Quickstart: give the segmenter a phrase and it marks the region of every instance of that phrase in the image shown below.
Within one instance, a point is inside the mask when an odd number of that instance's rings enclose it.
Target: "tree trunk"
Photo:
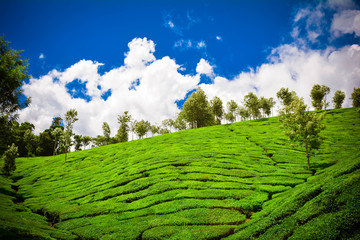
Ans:
[[[307,141],[305,140],[306,155],[307,157],[308,169],[310,169],[310,168],[309,153]]]
[[[65,158],[64,163],[66,163],[67,157],[67,151],[65,151]]]

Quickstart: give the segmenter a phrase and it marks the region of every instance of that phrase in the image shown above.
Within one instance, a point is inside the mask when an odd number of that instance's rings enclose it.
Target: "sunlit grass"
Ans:
[[[276,117],[272,118],[190,130],[68,154],[68,159],[65,164],[62,156],[17,159],[17,169],[14,174],[15,184],[1,177],[1,207],[1,229],[4,234],[70,239],[75,237],[97,239],[205,239],[218,238],[249,239],[257,237],[265,239],[291,238],[296,239],[325,239],[346,238],[359,236],[360,200],[360,153],[359,149],[360,131],[360,117],[355,109],[328,110],[325,122],[327,127],[323,134],[325,139],[321,147],[311,159],[312,169],[308,171],[303,147],[293,147],[284,134]]]

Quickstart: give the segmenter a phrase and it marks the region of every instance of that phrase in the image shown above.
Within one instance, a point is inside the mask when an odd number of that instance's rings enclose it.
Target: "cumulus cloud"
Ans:
[[[136,119],[145,119],[155,123],[169,117],[174,117],[179,110],[175,102],[184,98],[187,92],[195,88],[200,80],[198,75],[192,76],[179,73],[180,67],[174,60],[167,57],[156,59],[154,55],[155,45],[151,40],[136,38],[129,43],[129,50],[125,55],[124,65],[99,76],[98,70],[103,64],[94,61],[82,60],[61,72],[54,70],[39,78],[32,78],[29,83],[23,86],[25,95],[32,97],[32,102],[29,107],[20,112],[19,120],[32,122],[36,127],[36,132],[38,133],[49,127],[54,116],[64,116],[65,112],[71,108],[78,109],[79,120],[74,126],[74,132],[94,136],[102,133],[101,125],[104,121],[108,122],[114,135],[118,127],[117,116],[127,110]],[[86,85],[86,94],[92,97],[88,102],[80,98],[72,98],[66,87],[67,84],[77,80]],[[100,96],[111,89],[111,95],[105,100]],[[131,89],[133,82],[139,82],[135,89]]]
[[[42,52],[41,54],[40,52],[39,59],[45,59],[45,56]]]
[[[211,78],[215,77],[214,76],[213,66],[210,65],[208,61],[202,58],[201,58],[199,62],[196,67],[196,72],[199,74],[203,74]]]
[[[226,101],[233,99],[240,103],[248,92],[253,92],[260,96],[271,97],[276,98],[276,92],[282,87],[287,87],[291,90],[296,91],[299,96],[303,97],[308,106],[311,106],[311,100],[309,96],[311,89],[314,84],[324,84],[330,87],[331,91],[327,100],[330,101],[333,95],[336,90],[341,90],[345,92],[347,97],[344,103],[344,107],[350,107],[351,105],[349,98],[354,87],[360,87],[359,77],[360,71],[360,45],[356,45],[346,46],[338,50],[328,51],[323,52],[317,51],[302,50],[293,45],[284,45],[274,50],[271,62],[262,65],[256,69],[253,69],[248,72],[243,72],[234,78],[230,80],[220,77],[216,77],[213,85],[201,85],[209,97],[218,96]]]
[[[341,35],[346,34],[350,34],[355,33],[355,36],[360,37],[360,10],[345,10],[341,12],[334,15],[334,18],[331,26],[331,30],[335,36],[335,37],[339,37]]]

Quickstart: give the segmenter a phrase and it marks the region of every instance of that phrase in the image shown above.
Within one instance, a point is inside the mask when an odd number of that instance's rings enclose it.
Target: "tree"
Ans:
[[[212,125],[214,121],[214,117],[210,108],[210,106],[207,100],[207,98],[203,90],[199,87],[196,92],[193,92],[190,97],[186,100],[183,106],[184,118],[188,123],[190,123],[191,128],[198,128],[206,126]]]
[[[290,92],[288,88],[282,88],[276,93],[277,97],[280,101],[283,106],[283,107],[290,106],[291,103],[296,95],[297,94],[293,91]]]
[[[260,96],[259,105],[260,110],[261,108],[262,113],[262,117],[269,116],[271,113],[271,104],[273,101],[273,99],[272,98],[268,99],[262,96],[261,98]]]
[[[342,108],[342,105],[344,101],[345,97],[345,93],[339,90],[337,90],[334,95],[333,100],[334,105],[336,109],[338,109]]]
[[[187,126],[186,122],[184,118],[183,112],[180,112],[176,118],[175,122],[174,120],[174,125],[173,125],[175,129],[180,130],[178,131],[184,130],[188,127]]]
[[[174,123],[175,123],[173,119],[169,118],[170,119],[166,119],[162,121],[162,125],[166,128],[168,127],[170,132],[171,132],[171,128],[174,127]]]
[[[67,111],[65,115],[65,121],[66,125],[65,128],[66,130],[62,136],[61,140],[62,144],[62,149],[65,153],[65,161],[66,163],[67,156],[67,152],[69,152],[72,145],[71,136],[72,138],[73,132],[73,127],[74,123],[78,120],[77,116],[77,112],[75,109],[71,109]]]
[[[36,150],[36,154],[39,156],[49,156],[53,155],[53,151],[55,142],[54,138],[52,136],[51,131],[50,129],[46,129],[39,135],[39,139]]]
[[[253,119],[258,118],[259,118],[261,114],[260,111],[260,102],[258,98],[254,93],[250,92],[244,97],[244,104],[248,111],[249,111],[250,118],[251,120],[251,116]]]
[[[82,137],[81,135],[74,135],[75,145],[75,151],[80,151],[83,144]]]
[[[323,107],[324,106],[326,110],[326,108],[328,105],[328,103],[326,101],[326,95],[330,92],[330,88],[324,85],[320,86],[319,84],[315,84],[312,89],[310,95],[311,99],[312,97],[312,102],[313,108],[314,106],[316,110],[321,110]]]
[[[237,110],[237,113],[240,117],[242,121],[247,120],[245,119],[249,118],[250,115],[248,110],[244,107],[243,106],[239,106]]]
[[[20,55],[22,51],[17,51],[9,47],[9,42],[5,41],[4,36],[1,36],[0,39],[0,114],[3,115],[7,114],[9,117],[13,114],[18,110],[27,107],[30,103],[30,99],[22,94],[24,92],[21,88],[24,80],[31,76],[27,74],[28,68],[28,61],[20,59]],[[20,98],[22,99],[20,102]]]
[[[128,140],[128,133],[130,129],[128,124],[131,120],[131,115],[128,115],[128,111],[125,111],[123,115],[119,115],[118,118],[118,122],[120,125],[119,129],[117,133],[117,136],[120,142],[127,142]]]
[[[222,101],[219,97],[215,96],[210,102],[210,104],[211,110],[215,118],[215,124],[220,125],[224,114],[223,104]]]
[[[13,171],[16,169],[15,160],[18,155],[18,149],[15,145],[14,142],[8,149],[4,154],[2,158],[3,158],[3,170],[6,176],[9,176],[11,172],[12,171]]]
[[[148,131],[150,127],[150,125],[148,121],[141,120],[136,123],[135,131],[139,138],[140,140]]]
[[[34,149],[36,145],[35,140],[35,136],[30,129],[27,129],[24,135],[24,141],[26,145],[27,153],[27,157],[31,156],[31,155],[35,154],[35,153]]]
[[[225,116],[226,120],[231,121],[229,122],[233,122],[236,121],[236,117],[235,112],[238,107],[237,103],[233,100],[229,100],[231,101],[227,102],[227,109],[228,111]]]
[[[104,138],[105,138],[105,143],[107,144],[109,143],[111,131],[108,123],[107,122],[103,122],[103,126],[102,126]]]
[[[308,168],[310,170],[310,154],[313,149],[319,148],[321,141],[319,133],[326,127],[321,122],[325,115],[323,114],[319,115],[314,112],[308,112],[307,105],[304,103],[302,98],[295,97],[292,102],[290,106],[287,106],[280,111],[280,117],[279,119],[282,123],[284,128],[286,129],[285,134],[293,141],[297,142],[301,145],[305,146]]]
[[[54,128],[51,132],[52,137],[54,138],[54,142],[53,155],[55,155],[57,151],[58,147],[59,149],[60,141],[61,137],[64,133],[63,129],[59,127],[55,127],[57,128]]]
[[[82,141],[84,148],[85,151],[86,147],[87,146],[88,146],[92,140],[93,139],[89,136],[82,136]]]
[[[350,99],[352,99],[353,105],[353,107],[360,107],[360,88],[354,88],[354,90],[352,94]]]
[[[166,128],[160,128],[159,133],[161,135],[165,134],[170,133],[168,129]]]
[[[159,133],[160,127],[155,125],[151,125],[150,128],[150,132],[151,130],[152,135]]]

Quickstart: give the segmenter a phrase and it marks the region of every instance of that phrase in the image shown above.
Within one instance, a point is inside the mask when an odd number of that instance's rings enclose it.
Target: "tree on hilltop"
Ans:
[[[286,129],[285,134],[293,141],[305,146],[308,168],[310,170],[310,155],[313,149],[319,148],[321,142],[320,133],[326,127],[320,121],[325,117],[324,113],[320,115],[314,112],[309,112],[306,103],[305,105],[302,98],[295,97],[292,102],[289,106],[285,106],[280,112],[279,122],[282,122],[284,128]]]
[[[330,92],[330,88],[324,85],[320,86],[319,84],[315,84],[312,89],[310,95],[312,102],[313,108],[314,106],[316,110],[320,110],[324,107],[326,111],[326,107],[328,106],[328,103],[326,101],[326,95]]]
[[[119,140],[119,142],[127,142],[128,140],[128,133],[130,129],[129,124],[129,123],[131,120],[131,115],[128,114],[128,111],[125,111],[123,115],[119,115],[118,118],[118,122],[120,125],[120,126],[117,133],[117,137]]]
[[[260,102],[258,98],[254,93],[250,92],[244,97],[244,106],[248,109],[250,118],[251,121],[251,118],[255,119],[260,117],[261,116],[260,109]]]
[[[337,90],[334,95],[333,99],[333,103],[334,103],[336,109],[338,109],[342,108],[342,105],[344,101],[345,97],[345,93],[339,90]]]
[[[353,107],[360,107],[360,88],[354,88],[354,90],[352,94],[350,99],[352,99]]]
[[[221,99],[219,97],[215,96],[210,102],[210,104],[211,110],[215,118],[215,124],[220,125],[224,114],[223,103]]]
[[[207,100],[207,96],[206,96],[204,91],[199,87],[196,92],[193,92],[190,97],[186,100],[183,106],[184,118],[189,124],[190,124],[191,128],[198,128],[212,125],[214,121],[214,115],[213,115],[211,110],[210,105]]]
[[[110,139],[111,130],[109,124],[107,122],[103,122],[102,128],[103,130],[103,134],[105,141],[106,146],[108,143],[109,145]]]

